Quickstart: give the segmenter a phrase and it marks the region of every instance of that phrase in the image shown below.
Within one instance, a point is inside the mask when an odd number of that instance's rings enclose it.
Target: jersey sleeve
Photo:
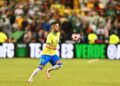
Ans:
[[[52,38],[50,34],[47,36],[47,38],[46,43],[49,44],[53,43],[52,42]]]

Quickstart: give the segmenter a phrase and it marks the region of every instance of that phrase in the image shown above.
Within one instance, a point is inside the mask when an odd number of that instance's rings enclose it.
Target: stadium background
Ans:
[[[120,31],[120,1],[118,0],[66,0],[68,1],[62,0],[0,0],[0,29],[2,29],[2,32],[7,35],[7,39],[6,42],[23,43],[31,43],[39,42],[44,43],[48,34],[50,30],[50,26],[51,22],[56,21],[56,20],[60,22],[62,31],[61,40],[61,42],[65,42],[71,40],[71,34],[74,33],[80,33],[82,37],[81,42],[82,43],[112,43],[116,44],[119,43]]]
[[[0,86],[120,86],[120,62],[118,59],[120,59],[120,44],[119,46],[120,38],[120,0],[0,0]],[[29,59],[32,58],[39,58],[42,50],[45,44],[44,43],[48,34],[50,30],[50,26],[51,22],[56,21],[56,20],[60,22],[62,31],[61,41],[58,47],[57,54],[62,58],[67,58],[65,59],[61,59],[63,63],[63,67],[59,70],[51,73],[51,80],[46,79],[45,73],[45,69],[50,68],[50,64],[47,65],[43,71],[34,78],[34,82],[30,84],[27,83],[27,80],[32,71],[37,67],[39,63],[39,59]],[[80,33],[82,38],[80,43],[74,43],[71,38],[72,33]],[[110,59],[116,59],[118,60],[108,60]],[[13,58],[11,59],[5,59],[7,58]]]
[[[0,37],[1,47],[0,56],[1,58],[10,57],[10,58],[15,57],[28,57],[37,58],[39,57],[47,36],[50,30],[50,24],[55,21],[59,21],[61,25],[61,39],[60,44],[58,47],[58,51],[60,51],[59,55],[63,58],[75,58],[73,57],[80,58],[102,58],[119,59],[120,55],[115,53],[119,53],[119,49],[120,50],[118,45],[110,45],[113,44],[118,44],[120,41],[120,1],[118,0],[66,0],[68,1],[62,0],[1,0],[0,3]],[[80,44],[78,43],[74,43],[71,38],[72,33],[80,33],[81,35],[81,39]],[[8,44],[3,44],[6,42]],[[9,53],[13,53],[14,54],[9,54]]]

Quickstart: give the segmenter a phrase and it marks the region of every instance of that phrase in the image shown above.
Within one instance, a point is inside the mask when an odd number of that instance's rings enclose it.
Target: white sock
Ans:
[[[50,70],[56,70],[62,67],[62,64],[57,64],[53,66],[48,70],[52,71]]]
[[[36,75],[39,73],[37,72],[39,72],[43,69],[38,68],[37,67],[31,75],[30,78],[32,78]]]

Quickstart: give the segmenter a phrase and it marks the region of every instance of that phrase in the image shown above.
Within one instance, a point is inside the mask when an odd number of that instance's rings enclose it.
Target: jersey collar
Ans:
[[[52,31],[53,35],[57,35],[57,32],[53,32]]]

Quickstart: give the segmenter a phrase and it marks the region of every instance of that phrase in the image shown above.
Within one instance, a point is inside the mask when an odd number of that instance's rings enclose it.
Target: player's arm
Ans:
[[[55,50],[57,49],[53,46],[52,45],[52,38],[50,34],[49,34],[47,38],[46,45],[47,48]]]
[[[57,49],[50,44],[48,43],[47,42],[46,47],[50,49],[56,50]]]

